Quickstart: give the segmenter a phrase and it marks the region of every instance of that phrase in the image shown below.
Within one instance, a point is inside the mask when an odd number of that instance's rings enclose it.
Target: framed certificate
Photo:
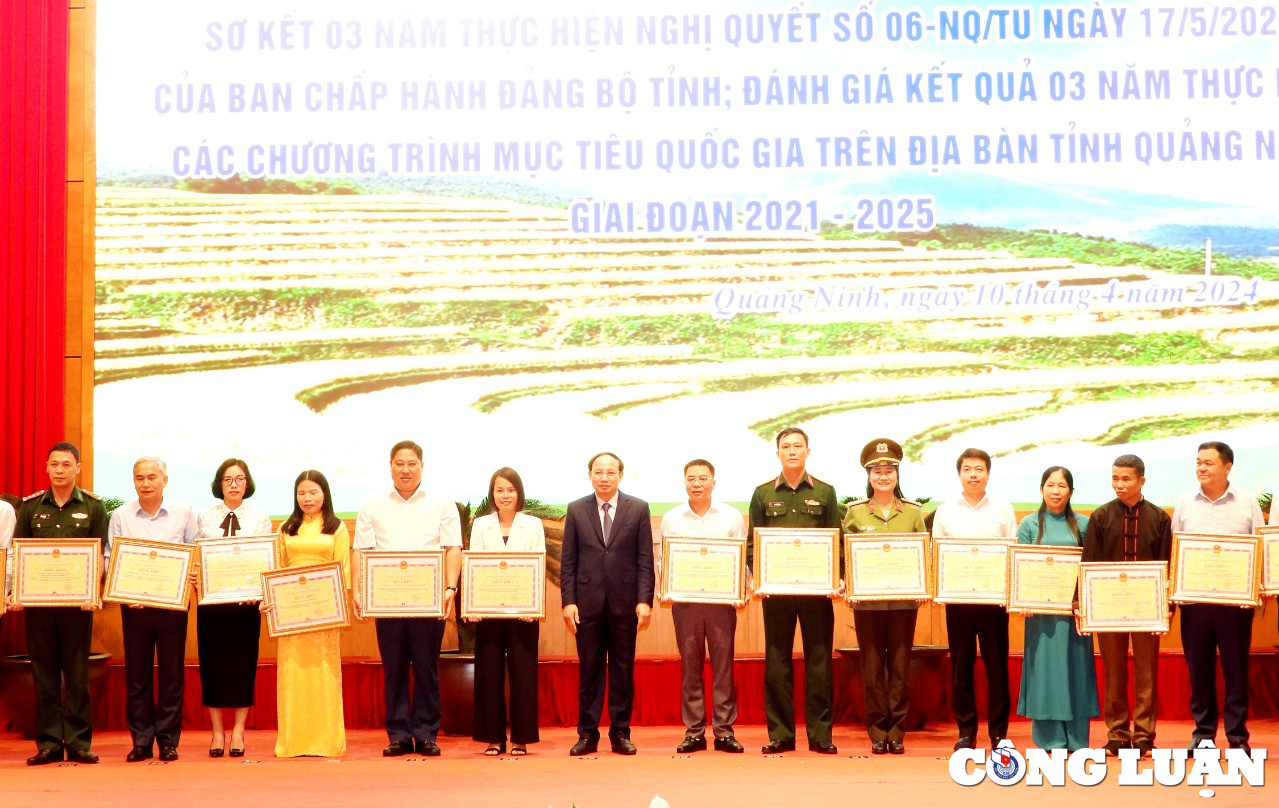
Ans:
[[[845,534],[848,581],[847,601],[852,602],[883,600],[930,600],[929,583],[929,535],[925,533],[896,534],[888,533]]]
[[[815,595],[828,596],[838,591],[839,581],[838,557],[840,534],[839,528],[756,528],[754,570],[757,583],[755,590],[765,595]]]
[[[256,602],[262,600],[262,586],[261,573],[275,568],[275,535],[201,539],[196,542],[199,552],[199,604],[204,604]]]
[[[1073,615],[1078,570],[1083,548],[1075,547],[1014,544],[1010,546],[1008,568],[1008,611],[1014,611],[1067,616]]]
[[[347,627],[349,622],[345,588],[340,564],[336,562],[272,570],[260,574],[264,599],[274,607],[267,611],[268,636],[277,637]]]
[[[1080,633],[1126,632],[1168,633],[1170,620],[1167,595],[1167,563],[1160,561],[1142,562],[1083,562],[1079,566],[1080,614],[1077,625]]]
[[[463,556],[460,612],[463,617],[490,618],[530,617],[539,619],[545,617],[545,554],[538,552],[480,552],[464,551]]]
[[[19,539],[14,540],[12,546],[12,589],[14,600],[23,607],[97,605],[100,601],[100,585],[102,574],[101,539]],[[4,550],[0,548],[0,566],[5,562]]]
[[[355,596],[362,617],[443,617],[444,551],[359,551],[357,554]]]
[[[183,611],[188,610],[190,597],[189,574],[194,567],[197,551],[194,545],[118,537],[111,542],[111,555],[107,574],[104,601]]]
[[[1261,568],[1260,595],[1265,596],[1272,596],[1279,595],[1279,525],[1259,528],[1258,532],[1260,536],[1262,561]]]
[[[934,601],[939,603],[1008,605],[1008,553],[1012,540],[1000,537],[986,538],[939,538],[934,540],[933,550],[934,586]]]
[[[1259,536],[1173,533],[1170,601],[1178,603],[1204,603],[1246,606],[1258,605],[1261,568],[1260,540]]]
[[[704,538],[667,536],[662,542],[660,597],[674,602],[733,605],[745,599],[746,565],[746,538]]]

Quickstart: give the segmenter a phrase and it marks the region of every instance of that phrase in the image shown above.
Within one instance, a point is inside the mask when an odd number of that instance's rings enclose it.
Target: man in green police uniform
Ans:
[[[88,670],[94,606],[79,607],[42,607],[25,610],[26,636],[36,690],[37,754],[27,759],[27,765],[43,765],[62,761],[64,757],[73,763],[96,764],[99,757],[91,751],[91,715],[88,686]],[[46,467],[51,487],[26,497],[18,510],[15,538],[57,539],[68,538],[106,538],[109,518],[99,497],[75,485],[80,471],[80,452],[74,445],[60,441],[49,450]]]
[[[765,644],[765,709],[770,742],[761,750],[768,755],[794,750],[796,733],[793,700],[793,670],[792,653],[796,621],[800,624],[805,665],[805,715],[809,750],[824,754],[837,754],[837,747],[832,743],[833,701],[831,670],[834,619],[831,598],[813,595],[775,595],[762,600]],[[780,475],[756,488],[749,507],[748,557],[753,558],[754,529],[760,527],[839,528],[840,522],[835,489],[805,472],[809,450],[807,434],[795,426],[783,429],[776,438],[777,454],[782,466]]]

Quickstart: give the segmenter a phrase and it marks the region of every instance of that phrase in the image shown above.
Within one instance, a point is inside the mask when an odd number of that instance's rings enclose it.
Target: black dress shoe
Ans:
[[[888,743],[888,750],[890,754],[897,755],[901,755],[905,754],[905,749],[903,741],[893,741]]]
[[[245,748],[241,747],[232,747],[229,751],[229,756],[233,758],[240,758],[244,757],[245,753]]]
[[[126,756],[126,761],[132,763],[152,759],[152,750],[150,746],[143,747],[141,746],[134,746]]]
[[[428,757],[437,757],[441,755],[441,750],[435,741],[414,740],[414,751],[418,754]]]
[[[808,748],[810,752],[815,752],[820,754],[833,755],[839,753],[836,745],[829,741],[809,742]]]
[[[1247,741],[1229,741],[1229,749],[1241,749],[1246,755],[1251,756],[1251,747]]]
[[[714,750],[731,753],[743,753],[745,750],[743,746],[734,736],[732,735],[714,739]]]
[[[170,762],[178,760],[179,756],[178,751],[176,746],[166,745],[161,745],[159,752],[159,760],[166,762]]]
[[[413,744],[407,742],[391,741],[382,751],[382,756],[387,757],[394,757],[406,755],[413,751]]]
[[[872,742],[871,750],[873,755],[885,755],[888,751],[888,746],[886,741],[881,740],[877,740]]]
[[[1139,755],[1143,757],[1153,757],[1153,752],[1156,747],[1154,745],[1152,741],[1138,741],[1136,747],[1139,751]]]
[[[99,763],[99,756],[87,749],[76,750],[74,749],[67,749],[66,754],[67,760],[74,763],[91,765]]]
[[[611,751],[616,754],[629,756],[637,754],[637,747],[627,738],[615,738],[611,740]],[[704,740],[701,748],[705,749]]]
[[[577,742],[569,751],[570,756],[582,756],[596,753],[598,748],[598,740],[587,737],[580,737]]]
[[[212,747],[208,750],[210,758],[222,758],[224,754],[224,749],[220,747]]]
[[[975,748],[975,738],[971,736],[960,736],[953,747],[954,752],[964,749],[971,749]]]
[[[36,754],[26,759],[26,764],[30,766],[38,766],[61,762],[63,759],[63,749],[60,747],[56,748],[39,748]]]
[[[705,751],[707,748],[706,738],[704,737],[685,737],[683,741],[676,747],[676,754],[687,754],[699,751]]]
[[[770,740],[770,742],[762,747],[761,751],[765,754],[778,754],[795,750],[795,744],[793,740],[789,741],[777,740]]]
[[[1000,743],[1007,739],[1002,736],[992,736],[990,739],[990,749],[993,750],[997,749]]]

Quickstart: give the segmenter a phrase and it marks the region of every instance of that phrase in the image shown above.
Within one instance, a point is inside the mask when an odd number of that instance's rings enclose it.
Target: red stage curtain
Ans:
[[[1,0],[0,5],[0,157],[0,248],[4,264],[0,276],[0,376],[5,384],[0,399],[0,492],[23,494],[37,489],[42,483],[44,451],[63,434],[66,280],[65,273],[69,15],[66,0]]]

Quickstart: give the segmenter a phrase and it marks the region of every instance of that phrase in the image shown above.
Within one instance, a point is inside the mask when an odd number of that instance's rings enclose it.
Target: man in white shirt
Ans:
[[[152,744],[159,743],[159,759],[166,762],[178,760],[178,745],[182,727],[185,651],[188,616],[185,611],[128,605],[121,608],[126,680],[126,720],[134,743],[125,761],[138,762],[152,758]],[[137,460],[132,470],[137,500],[115,510],[110,519],[104,557],[108,562],[115,541],[121,537],[175,543],[191,544],[201,535],[196,515],[189,505],[163,496],[168,480],[165,461],[148,455]],[[153,664],[158,677],[158,700],[153,694]]]
[[[686,754],[707,749],[705,734],[707,724],[703,677],[704,659],[708,648],[712,670],[713,724],[714,748],[719,751],[741,753],[744,749],[734,736],[733,727],[738,711],[733,669],[735,650],[736,611],[745,607],[745,600],[733,605],[715,604],[673,603],[672,612],[682,669],[681,712],[686,728],[685,738],[676,748],[677,753]],[[715,486],[714,467],[708,460],[694,459],[684,466],[687,502],[676,506],[664,515],[661,524],[661,537],[745,538],[743,516],[734,509],[713,501],[712,494]]]
[[[1003,606],[986,604],[948,604],[945,609],[948,641],[952,662],[952,708],[960,732],[954,750],[975,748],[978,718],[974,687],[974,672],[978,640],[988,685],[988,710],[987,723],[992,750],[1006,736],[1010,709],[1008,674],[1008,615]],[[957,468],[963,491],[961,497],[941,504],[935,512],[931,534],[937,538],[1014,537],[1018,526],[1011,504],[986,495],[991,459],[985,451],[969,447],[957,459]]]
[[[1189,669],[1190,685],[1190,707],[1195,726],[1189,748],[1195,749],[1201,741],[1215,739],[1218,721],[1215,657],[1220,656],[1225,687],[1222,708],[1225,732],[1230,748],[1241,748],[1250,754],[1249,735],[1246,724],[1249,700],[1248,671],[1254,609],[1220,604],[1185,603],[1181,607],[1181,632],[1184,656]],[[1176,503],[1172,519],[1173,533],[1197,533],[1251,535],[1265,522],[1256,498],[1234,488],[1227,479],[1235,458],[1233,451],[1225,442],[1209,441],[1200,445],[1196,459],[1196,474],[1199,485],[1183,494]]]
[[[438,662],[445,621],[453,610],[461,566],[461,528],[456,504],[444,497],[421,490],[423,448],[411,441],[401,441],[392,448],[390,466],[394,490],[369,497],[358,512],[353,546],[355,550],[406,551],[444,550],[445,569],[444,618],[376,618],[375,627],[384,675],[386,713],[385,724],[390,742],[382,754],[390,758],[414,752],[428,757],[441,755],[436,740],[441,721]],[[410,666],[413,674],[412,709],[410,713],[409,680]]]

